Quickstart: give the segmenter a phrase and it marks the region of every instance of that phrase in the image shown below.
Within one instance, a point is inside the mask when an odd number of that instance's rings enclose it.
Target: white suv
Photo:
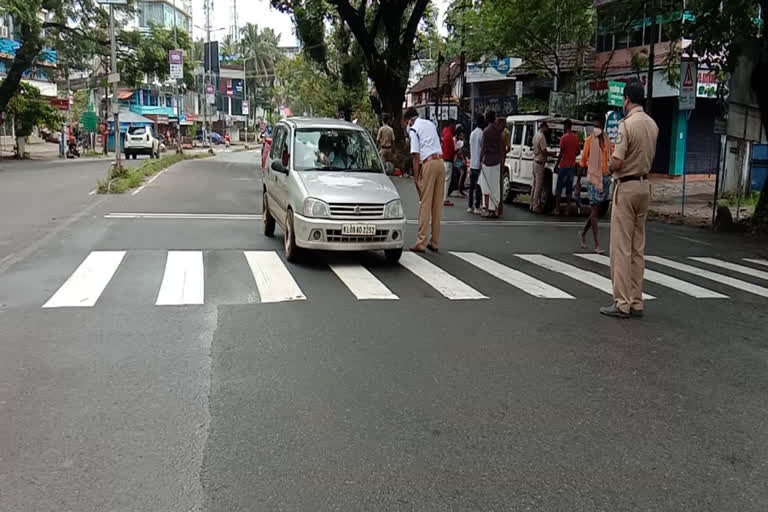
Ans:
[[[135,160],[137,154],[145,154],[150,156],[150,158],[159,158],[160,148],[159,140],[153,135],[151,126],[133,126],[128,128],[125,138],[124,147],[125,158],[129,159],[132,155]]]

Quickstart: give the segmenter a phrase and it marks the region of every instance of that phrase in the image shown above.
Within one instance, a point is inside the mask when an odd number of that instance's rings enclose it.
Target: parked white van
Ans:
[[[551,211],[554,205],[554,197],[556,181],[553,177],[553,172],[559,152],[559,141],[564,131],[563,124],[566,118],[541,115],[513,115],[507,117],[507,128],[511,135],[511,150],[506,156],[503,174],[503,193],[505,201],[509,203],[513,201],[518,194],[530,194],[533,181],[533,155],[532,143],[534,135],[539,129],[542,122],[546,122],[550,128],[548,143],[550,151],[550,157],[547,164],[547,182],[544,188],[546,192],[545,211]],[[572,129],[579,138],[583,147],[583,142],[592,131],[592,123],[572,119]],[[581,179],[581,185],[580,196],[582,204],[589,204],[589,199],[586,179]]]

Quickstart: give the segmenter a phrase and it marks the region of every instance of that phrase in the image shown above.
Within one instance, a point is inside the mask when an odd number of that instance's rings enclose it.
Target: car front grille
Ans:
[[[385,204],[354,203],[330,203],[329,206],[331,215],[337,217],[382,217],[384,213]]]
[[[326,239],[328,242],[349,243],[376,242],[384,242],[388,240],[389,230],[377,230],[375,235],[342,235],[342,231],[339,229],[325,229]]]

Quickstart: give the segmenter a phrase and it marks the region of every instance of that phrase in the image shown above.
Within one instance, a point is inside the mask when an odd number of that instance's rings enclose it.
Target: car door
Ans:
[[[520,163],[519,181],[528,187],[532,187],[533,181],[533,161],[534,157],[533,144],[533,139],[537,125],[532,121],[523,123],[522,141]]]
[[[520,183],[522,149],[524,125],[519,122],[514,122],[509,125],[509,129],[511,133],[511,149],[507,156],[507,165],[510,170],[512,183]]]
[[[283,164],[284,168],[289,169],[290,165],[290,159],[289,142],[290,134],[286,125],[279,125],[275,131],[266,169],[266,186],[270,210],[281,225],[283,224],[287,210],[287,200],[288,196],[287,189],[288,174],[279,172],[272,169],[272,162],[279,161]]]

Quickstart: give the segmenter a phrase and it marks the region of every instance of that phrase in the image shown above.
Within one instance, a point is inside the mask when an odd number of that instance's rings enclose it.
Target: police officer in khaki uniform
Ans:
[[[645,233],[650,193],[650,184],[648,177],[655,156],[658,127],[652,118],[643,111],[644,88],[639,80],[633,80],[626,84],[624,91],[624,109],[626,116],[620,124],[617,142],[609,166],[615,178],[611,222],[610,254],[614,304],[600,309],[600,313],[618,318],[643,317],[643,288]]]
[[[547,136],[549,132],[549,128],[547,122],[542,122],[539,129],[534,136],[532,142],[532,148],[534,153],[533,164],[533,180],[531,196],[530,210],[534,213],[543,213],[542,196],[546,179],[546,164],[549,156],[547,140]]]

